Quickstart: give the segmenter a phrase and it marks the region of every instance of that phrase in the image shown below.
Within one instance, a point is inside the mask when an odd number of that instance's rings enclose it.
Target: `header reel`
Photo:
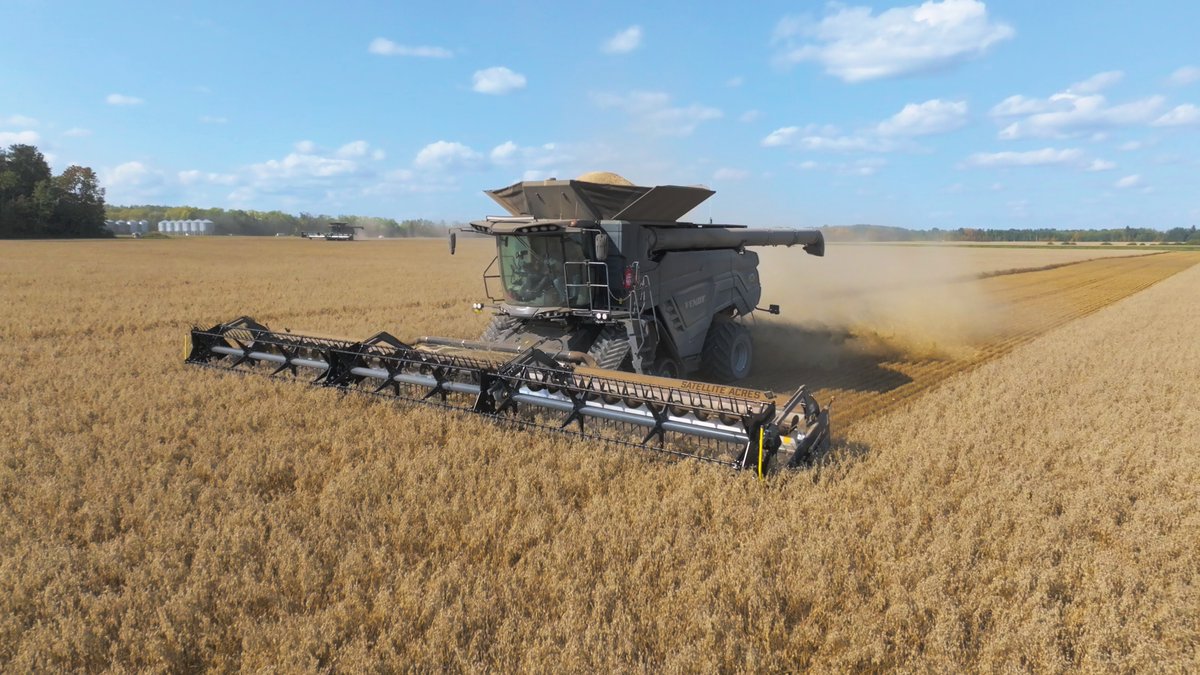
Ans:
[[[598,440],[607,444],[642,448],[668,456],[688,458],[756,472],[760,477],[774,469],[806,466],[829,446],[829,416],[803,386],[780,409],[769,394],[752,390],[562,364],[534,347],[514,355],[482,351],[434,349],[409,346],[384,331],[358,343],[272,331],[247,316],[206,329],[191,329],[185,362],[195,365],[305,380],[320,386],[401,399],[485,415],[500,422]]]

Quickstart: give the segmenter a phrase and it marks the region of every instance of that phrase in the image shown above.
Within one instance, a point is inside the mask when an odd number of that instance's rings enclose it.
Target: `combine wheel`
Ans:
[[[746,326],[731,319],[722,317],[714,319],[707,334],[702,353],[705,366],[712,375],[723,381],[734,381],[742,379],[749,375],[753,357],[753,344],[749,330]]]
[[[514,328],[518,326],[520,322],[517,318],[507,315],[496,314],[492,317],[491,321],[481,336],[481,341],[493,343],[498,342],[502,342]]]
[[[620,325],[608,325],[603,328],[589,349],[588,354],[594,358],[598,368],[612,370],[630,370],[628,366],[630,359],[630,345],[625,329]]]
[[[680,362],[676,359],[668,354],[662,354],[654,362],[651,368],[651,374],[660,377],[676,379],[680,378],[682,374],[682,367]]]

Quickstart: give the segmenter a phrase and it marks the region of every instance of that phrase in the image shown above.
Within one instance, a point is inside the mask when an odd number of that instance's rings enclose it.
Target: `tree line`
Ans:
[[[39,238],[104,237],[113,235],[105,227],[105,210],[104,191],[91,167],[72,165],[57,176],[53,176],[44,156],[34,145],[15,144],[0,150],[0,238]]]
[[[110,237],[114,235],[106,225],[105,220],[148,221],[153,232],[160,220],[212,220],[215,234],[228,234],[269,236],[278,234],[297,235],[303,232],[323,232],[328,230],[330,221],[339,221],[362,227],[366,236],[404,237],[443,236],[452,224],[422,219],[401,220],[351,215],[330,216],[305,213],[295,215],[278,211],[232,210],[183,206],[110,206],[105,203],[105,192],[92,168],[73,165],[57,176],[53,175],[44,155],[33,145],[16,144],[0,150],[0,238],[51,238]]]
[[[995,229],[971,228],[943,229],[935,228],[920,230],[886,226],[860,224],[848,226],[826,226],[822,228],[827,238],[833,241],[902,241],[998,242],[1115,243],[1181,243],[1200,245],[1200,234],[1195,226],[1172,228],[1164,231],[1146,227],[1133,227],[1098,229],[1063,229],[1051,228]]]
[[[362,234],[368,237],[405,237],[444,236],[451,224],[422,219],[408,219],[398,221],[394,219],[343,214],[335,216],[322,214],[301,213],[297,215],[276,210],[266,211],[214,208],[201,208],[189,206],[134,205],[132,206],[107,206],[107,217],[111,220],[149,221],[152,232],[158,222],[164,220],[209,220],[213,222],[213,234],[224,235],[272,236],[277,235],[298,235],[303,232],[326,232],[330,222],[345,222],[351,225],[363,227]]]

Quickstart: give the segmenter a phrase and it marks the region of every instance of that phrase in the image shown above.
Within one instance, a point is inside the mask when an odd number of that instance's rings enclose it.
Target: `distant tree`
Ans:
[[[110,235],[104,227],[104,193],[93,170],[87,167],[71,166],[59,176],[52,176],[50,168],[41,152],[31,145],[14,145],[5,150],[0,150],[0,237],[57,237],[106,236]]]
[[[91,168],[72,165],[54,180],[57,201],[54,217],[59,226],[70,236],[100,236],[104,226],[105,210],[104,197],[105,191],[99,184],[97,176]]]
[[[44,220],[40,215],[49,197],[44,186],[38,195],[38,184],[48,183],[51,178],[51,171],[41,152],[35,146],[18,144],[0,151],[0,237],[23,237],[38,236],[44,228]]]

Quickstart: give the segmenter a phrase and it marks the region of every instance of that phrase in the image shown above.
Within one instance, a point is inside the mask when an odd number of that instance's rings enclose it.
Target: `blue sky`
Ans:
[[[0,10],[0,145],[32,141],[59,171],[72,162],[97,168],[111,204],[156,203],[444,219],[472,219],[497,210],[479,191],[528,178],[573,177],[590,170],[614,170],[641,184],[706,184],[719,192],[693,217],[764,225],[809,226],[866,222],[907,227],[1184,227],[1200,222],[1200,54],[1200,3],[1061,2],[758,3],[419,3],[149,2],[99,3],[4,0]]]

